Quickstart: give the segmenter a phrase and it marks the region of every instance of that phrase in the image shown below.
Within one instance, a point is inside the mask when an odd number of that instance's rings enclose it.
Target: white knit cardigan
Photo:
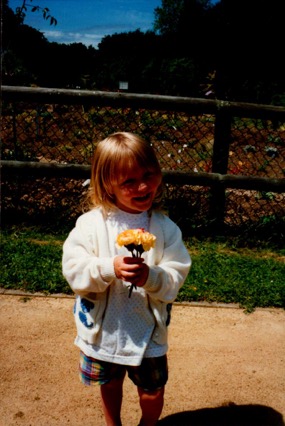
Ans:
[[[118,280],[115,274],[113,263],[114,258],[117,254],[115,241],[108,235],[105,218],[100,207],[90,211],[79,217],[74,228],[70,233],[63,246],[62,270],[64,276],[71,287],[74,293],[85,299],[90,300],[95,307],[92,311],[92,327],[85,326],[79,318],[75,316],[78,336],[90,344],[96,343],[96,338],[101,327],[105,310],[109,308],[108,303],[108,288]],[[155,327],[152,336],[152,340],[161,345],[167,343],[167,322],[168,314],[167,305],[175,300],[179,290],[186,278],[191,265],[191,258],[182,240],[181,232],[178,226],[165,215],[159,212],[152,212],[150,219],[150,226],[149,231],[156,236],[156,244],[154,248],[142,254],[149,268],[149,276],[143,287],[149,300],[149,305],[155,319]]]

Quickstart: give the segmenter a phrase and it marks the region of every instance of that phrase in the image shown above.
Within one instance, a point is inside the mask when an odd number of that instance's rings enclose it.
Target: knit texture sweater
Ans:
[[[181,232],[175,223],[162,213],[153,212],[149,218],[148,213],[130,214],[117,209],[104,216],[101,209],[97,208],[79,217],[74,228],[64,243],[62,264],[63,274],[76,295],[74,313],[77,332],[75,343],[86,355],[105,361],[126,365],[140,365],[143,357],[161,356],[167,352],[167,325],[169,321],[169,306],[175,299],[180,288],[183,284],[191,266],[191,260],[182,240]],[[118,279],[115,274],[113,262],[116,255],[131,256],[127,249],[116,244],[117,235],[125,229],[142,227],[157,236],[155,247],[142,255],[150,270],[145,286],[134,289],[129,299],[128,295],[130,283]]]

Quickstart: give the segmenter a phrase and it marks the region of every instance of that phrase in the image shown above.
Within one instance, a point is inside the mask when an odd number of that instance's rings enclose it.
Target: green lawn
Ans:
[[[251,249],[235,247],[233,243],[223,241],[219,242],[195,240],[185,241],[192,258],[193,264],[185,283],[178,295],[177,301],[200,301],[230,303],[237,303],[249,312],[258,307],[272,307],[285,308],[285,250],[267,247]],[[21,289],[29,292],[60,293],[72,294],[71,290],[61,274],[61,265],[62,245],[67,235],[47,234],[38,230],[13,228],[2,232],[1,245],[1,276],[0,287],[7,289]]]

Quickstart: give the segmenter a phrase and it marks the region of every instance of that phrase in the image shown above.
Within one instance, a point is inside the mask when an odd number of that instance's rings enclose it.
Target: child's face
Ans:
[[[157,191],[162,179],[156,172],[143,168],[138,165],[137,166],[125,174],[119,177],[118,181],[112,185],[112,192],[116,199],[115,203],[117,207],[124,211],[131,213],[140,213],[149,210],[151,207]]]

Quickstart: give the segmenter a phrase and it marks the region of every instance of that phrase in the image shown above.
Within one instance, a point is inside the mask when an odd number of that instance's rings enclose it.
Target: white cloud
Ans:
[[[53,30],[43,31],[44,35],[50,42],[54,42],[68,44],[77,43],[81,43],[87,46],[91,45],[96,48],[97,48],[104,34],[88,33],[72,32],[68,32]]]
[[[56,18],[58,22],[56,27],[49,25],[49,22],[43,19],[41,13],[27,13],[25,22],[43,33],[46,38],[51,42],[63,43],[68,44],[80,42],[87,46],[91,45],[97,48],[102,39],[106,36],[116,33],[130,32],[138,29],[142,31],[151,30],[154,18],[153,10],[160,0],[148,0],[147,2],[143,0],[95,0],[79,0],[52,0],[51,13]],[[19,0],[9,0],[15,8]],[[39,2],[45,0],[38,0]]]

